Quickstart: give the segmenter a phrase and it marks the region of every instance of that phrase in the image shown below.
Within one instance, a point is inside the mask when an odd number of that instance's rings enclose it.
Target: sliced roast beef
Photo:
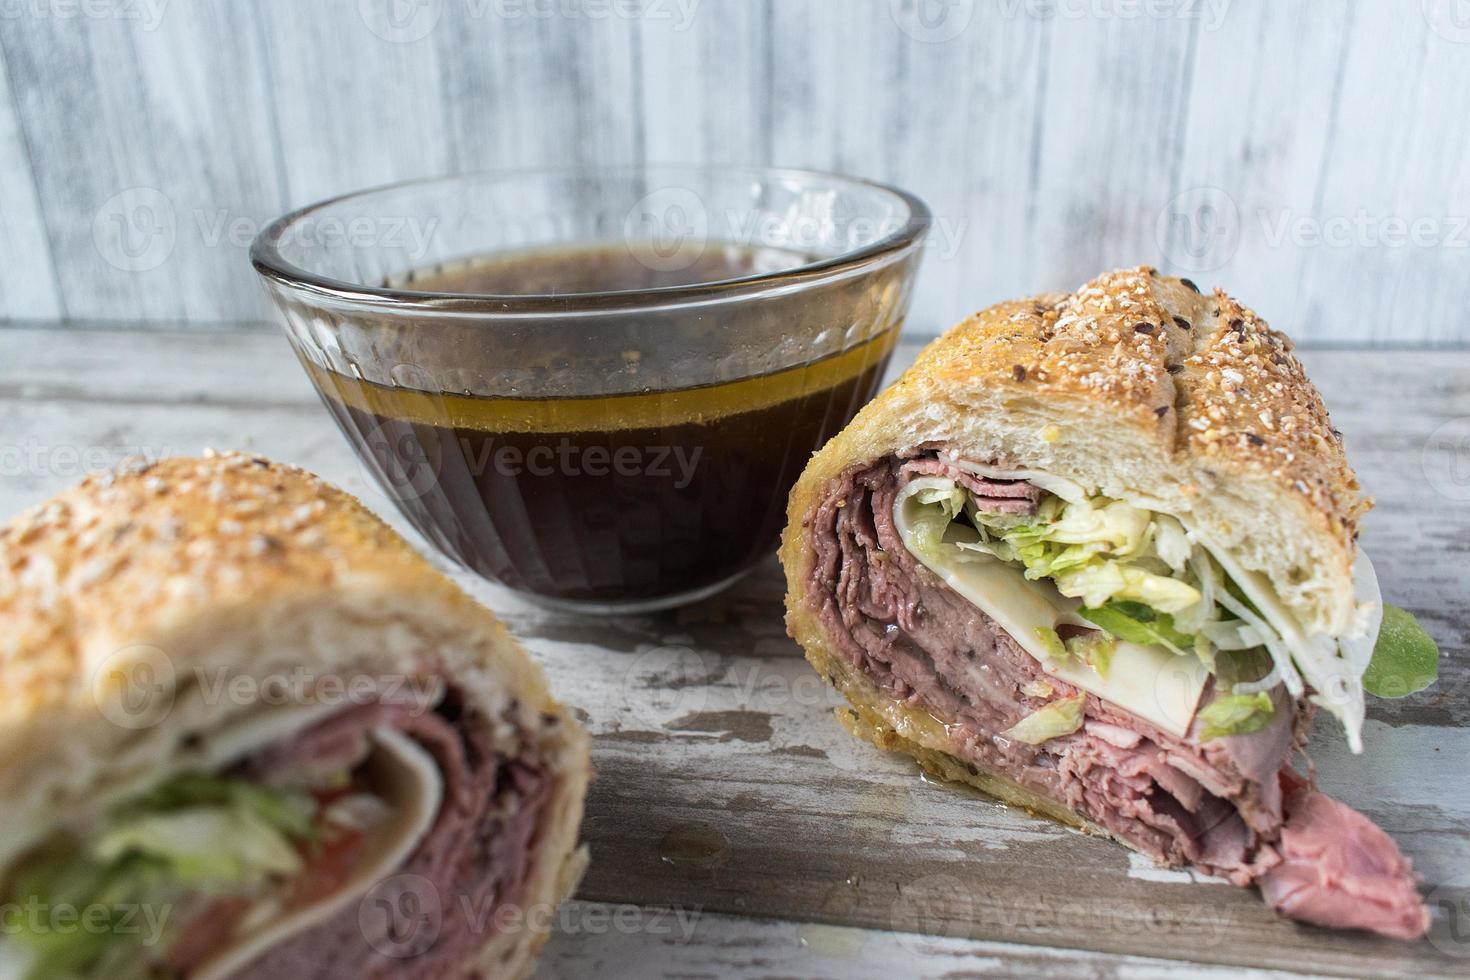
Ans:
[[[903,464],[901,476],[906,479],[918,476],[942,476],[951,479],[968,490],[981,510],[994,513],[1034,514],[1044,493],[1039,488],[1026,481],[1011,481],[986,478],[958,467],[933,455],[925,455],[908,460]]]
[[[1283,914],[1328,927],[1369,929],[1407,940],[1423,935],[1429,924],[1428,911],[1416,892],[1413,868],[1388,835],[1363,815],[1313,789],[1308,783],[1287,777],[1294,784],[1286,801],[1286,821],[1276,847],[1284,859],[1258,881],[1265,900]]]
[[[350,769],[368,757],[372,730],[392,727],[418,741],[437,761],[444,781],[444,797],[432,827],[397,873],[434,896],[412,895],[413,901],[436,903],[438,914],[421,929],[422,942],[395,937],[380,943],[365,935],[356,902],[325,923],[299,934],[253,960],[239,975],[244,978],[341,979],[444,977],[468,952],[484,943],[494,931],[497,907],[518,899],[532,866],[541,814],[553,791],[551,776],[528,738],[507,752],[507,726],[465,711],[451,689],[437,709],[427,710],[404,704],[371,703],[346,709],[285,742],[257,753],[242,764],[242,770],[265,782],[293,781],[300,773]]]
[[[811,524],[816,557],[808,594],[847,658],[890,697],[928,712],[948,724],[956,757],[979,770],[1003,776],[1034,793],[1064,805],[1163,864],[1194,866],[1243,886],[1259,880],[1273,906],[1296,919],[1403,934],[1407,904],[1419,909],[1409,927],[1423,933],[1428,917],[1413,891],[1416,878],[1390,838],[1349,808],[1313,793],[1284,805],[1282,779],[1297,781],[1289,759],[1310,721],[1311,708],[1278,688],[1270,694],[1276,709],[1267,727],[1249,734],[1201,740],[1177,737],[1087,694],[1082,729],[1039,745],[1021,743],[999,734],[1056,698],[1083,694],[1051,674],[978,608],[960,596],[907,552],[893,523],[892,506],[903,484],[920,475],[945,475],[966,486],[984,510],[1033,514],[1043,494],[1030,483],[984,479],[930,452],[852,470],[831,490]],[[1353,830],[1348,850],[1323,848],[1319,826]],[[1355,916],[1340,910],[1354,898],[1360,899]]]

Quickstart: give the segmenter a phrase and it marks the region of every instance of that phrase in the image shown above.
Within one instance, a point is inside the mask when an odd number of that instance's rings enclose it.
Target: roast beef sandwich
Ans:
[[[1146,267],[1104,275],[1073,293],[1004,303],[971,317],[924,350],[916,364],[813,458],[792,493],[781,555],[788,580],[787,625],[812,662],[851,702],[838,715],[854,734],[917,757],[927,770],[1068,823],[1105,833],[1167,865],[1186,865],[1259,889],[1268,903],[1293,919],[1411,938],[1424,934],[1429,920],[1410,863],[1386,834],[1354,810],[1319,793],[1297,756],[1316,711],[1335,716],[1354,752],[1362,749],[1365,686],[1407,694],[1432,680],[1438,651],[1407,614],[1383,607],[1371,565],[1356,545],[1358,522],[1368,508],[1323,404],[1283,335],[1221,291],[1209,294]]]
[[[587,738],[504,627],[348,495],[301,471],[245,455],[133,464],[92,478],[16,519],[0,532],[0,829],[1,976],[23,978],[423,978],[523,976],[585,862],[576,840],[589,770]]]

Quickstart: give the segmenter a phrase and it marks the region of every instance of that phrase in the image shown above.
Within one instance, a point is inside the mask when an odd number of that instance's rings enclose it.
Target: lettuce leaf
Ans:
[[[1054,575],[1058,589],[1064,595],[1083,599],[1088,606],[1099,606],[1110,601],[1133,601],[1142,603],[1162,613],[1174,613],[1192,606],[1202,598],[1200,592],[1185,582],[1117,561],[1100,560]]]
[[[192,886],[221,887],[254,883],[271,875],[292,875],[301,869],[301,859],[288,836],[254,814],[219,806],[206,806],[137,817],[99,836],[90,848],[99,861],[110,863],[134,853],[156,858],[164,862],[178,882]]]
[[[1260,691],[1252,694],[1231,694],[1218,696],[1198,713],[1201,740],[1205,741],[1224,736],[1245,734],[1256,731],[1266,726],[1274,713],[1274,706],[1267,692]]]
[[[55,909],[69,906],[94,917],[131,915],[144,904],[167,908],[191,893],[231,894],[273,875],[290,875],[301,868],[301,848],[313,840],[314,802],[306,795],[208,774],[182,774],[112,810],[102,821],[89,842],[61,832],[21,861],[3,893],[6,901]],[[147,933],[135,928],[80,930],[51,928],[44,916],[19,916],[7,938],[18,945],[28,961],[27,980],[55,980],[102,976],[123,980],[141,968],[140,945]]]
[[[967,497],[963,489],[955,484],[945,488],[935,487],[927,487],[916,491],[915,497],[920,504],[928,506],[940,506],[947,522],[952,521],[963,512]]]
[[[1084,695],[1079,695],[1058,700],[1027,716],[1001,734],[1005,737],[1033,745],[1039,745],[1051,739],[1070,734],[1078,730],[1083,724]]]
[[[7,891],[10,901],[24,901],[23,896],[40,896],[40,909],[74,909],[91,916],[91,928],[51,928],[45,914],[14,916],[4,937],[15,944],[26,965],[23,975],[29,980],[73,980],[78,977],[101,976],[129,980],[137,975],[125,966],[135,959],[150,934],[138,925],[135,912],[143,901],[155,902],[161,925],[167,930],[170,904],[178,895],[162,886],[168,875],[156,862],[136,856],[106,865],[73,854],[53,851],[33,856],[23,864]]]
[[[315,807],[306,795],[266,787],[238,779],[203,773],[184,773],[115,809],[111,815],[111,822],[115,824],[139,815],[168,812],[199,806],[223,806],[252,816],[290,836],[307,837],[312,833]]]
[[[1065,642],[1066,650],[1073,656],[1088,664],[1103,680],[1108,677],[1111,661],[1116,649],[1116,641],[1112,635],[1104,631],[1091,631],[1084,635],[1069,637]]]
[[[1039,626],[1034,628],[1034,632],[1046,652],[1046,659],[1058,663],[1065,662],[1071,655],[1056,630],[1052,628]]]
[[[1437,679],[1439,652],[1434,640],[1423,629],[1411,614],[1397,607],[1385,603],[1383,620],[1371,659],[1362,677],[1363,689],[1376,696],[1386,698],[1403,697],[1425,689]]]
[[[1194,638],[1177,630],[1170,615],[1166,613],[1158,613],[1142,603],[1114,600],[1096,608],[1084,606],[1077,611],[1080,615],[1118,639],[1128,642],[1150,645],[1162,645],[1181,655],[1193,648]]]

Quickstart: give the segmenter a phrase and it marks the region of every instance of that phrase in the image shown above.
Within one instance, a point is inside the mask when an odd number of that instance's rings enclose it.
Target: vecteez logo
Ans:
[[[688,646],[675,645],[648,647],[640,651],[625,671],[623,686],[623,704],[632,718],[632,723],[642,729],[658,730],[681,718],[704,710],[709,698],[709,685],[724,673],[719,665]]]
[[[174,207],[169,198],[156,188],[137,186],[120,191],[103,203],[94,216],[93,239],[96,250],[103,260],[115,268],[125,272],[136,273],[157,269],[172,255],[177,239],[177,221]]]
[[[0,477],[49,476],[69,478],[79,478],[87,474],[111,470],[131,459],[141,459],[151,462],[173,455],[171,448],[134,445],[110,447],[44,443],[32,436],[11,444],[0,444]]]
[[[889,0],[890,15],[895,25],[905,34],[914,40],[923,43],[943,43],[959,37],[969,26],[974,16],[975,0]]]
[[[418,500],[439,489],[439,457],[430,454],[408,423],[388,420],[359,434],[357,460],[365,484],[380,491],[387,499],[406,502]]]
[[[1470,959],[1470,876],[1458,873],[1453,879],[1438,883],[1426,897],[1426,905],[1431,909],[1433,917],[1428,937],[1429,943],[1445,955],[1461,960]]]
[[[1182,191],[1169,200],[1156,216],[1155,239],[1161,254],[1176,267],[1193,272],[1206,272],[1218,269],[1233,259],[1240,242],[1241,232],[1240,211],[1234,199],[1221,188],[1210,186],[1199,186]]]
[[[1449,419],[1438,426],[1425,441],[1421,454],[1421,469],[1428,484],[1443,498],[1458,504],[1470,504],[1470,416]]]
[[[0,19],[15,20],[24,18],[69,21],[78,19],[126,21],[136,25],[145,32],[158,29],[170,0],[0,0]]]
[[[691,484],[703,453],[703,447],[659,445],[581,446],[562,436],[556,443],[530,446],[504,445],[496,446],[494,438],[486,440],[476,458],[471,458],[468,446],[464,446],[470,471],[478,475],[492,470],[498,475],[512,477],[527,475],[534,477],[566,476],[571,477],[645,477],[668,481],[677,489],[685,489]]]
[[[429,35],[436,27],[443,12],[444,0],[358,0],[358,10],[360,19],[373,34],[389,43],[406,44],[421,40]]]
[[[371,948],[384,957],[400,960],[412,959],[425,953],[435,945],[443,929],[445,912],[443,899],[436,884],[428,878],[414,874],[403,873],[391,876],[378,882],[363,897],[358,906],[358,924],[361,935]]]
[[[646,267],[658,272],[674,272],[689,268],[704,255],[710,236],[710,218],[704,202],[699,195],[689,188],[674,186],[653,190],[633,204],[625,218],[623,229],[624,239],[630,254]]]
[[[65,943],[86,947],[100,937],[126,936],[145,949],[157,949],[173,932],[168,928],[175,908],[171,903],[103,901],[80,904],[44,901],[36,894],[23,896],[12,896],[0,905],[0,937],[23,937],[29,944],[41,937],[65,937]],[[8,971],[2,975],[9,977],[16,975]]]
[[[272,233],[269,242],[279,249],[299,250],[328,249],[346,246],[357,249],[389,249],[411,260],[417,261],[425,258],[431,250],[440,226],[438,218],[407,215],[349,215],[329,213],[303,217]],[[267,223],[253,216],[234,214],[226,209],[196,209],[192,215],[201,246],[212,248],[224,245],[241,249],[248,248]]]
[[[1200,22],[1203,30],[1213,32],[1221,28],[1229,9],[1231,0],[998,0],[1002,16],[1012,18],[1019,14],[1040,20],[1058,19],[1073,20],[1114,20],[1127,21],[1140,19],[1194,21]]]
[[[897,884],[898,893],[890,908],[890,922],[893,929],[901,933],[917,933],[929,935],[961,935],[977,917],[974,893],[958,876],[946,874],[932,874]]]
[[[155,646],[139,644],[121,648],[111,653],[96,665],[91,672],[91,689],[94,706],[106,720],[124,730],[137,731],[158,725],[167,718],[173,707],[177,689],[177,673],[172,659],[161,649]]]
[[[1448,41],[1459,44],[1470,44],[1470,0],[1421,0],[1421,10],[1425,20],[1436,35]]]

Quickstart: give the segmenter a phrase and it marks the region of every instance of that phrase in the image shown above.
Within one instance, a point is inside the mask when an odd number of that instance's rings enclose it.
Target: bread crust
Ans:
[[[1051,472],[1109,496],[1147,500],[1155,509],[1180,515],[1252,570],[1261,572],[1311,633],[1340,634],[1353,615],[1352,567],[1359,519],[1368,507],[1323,402],[1294,353],[1289,339],[1221,290],[1201,294],[1191,283],[1142,267],[1105,273],[1072,293],[1001,303],[965,319],[923,350],[913,366],[813,457],[792,492],[781,552],[789,583],[788,610],[799,618],[811,562],[806,523],[836,477],[848,468],[926,444],[941,443],[968,458]]]
[[[85,814],[187,763],[190,746],[224,724],[268,710],[265,702],[207,693],[187,679],[214,670],[256,681],[293,670],[342,676],[397,677],[443,674],[487,717],[541,719],[537,745],[556,779],[524,903],[552,909],[571,893],[587,860],[576,841],[590,772],[587,736],[568,710],[552,698],[540,670],[490,611],[472,600],[355,498],[302,470],[251,455],[229,454],[126,463],[116,471],[98,474],[21,515],[0,531],[0,674],[8,686],[0,710],[0,793],[8,818],[0,865],[53,826],[58,814]],[[473,959],[490,976],[529,974],[550,914],[491,937]],[[162,716],[134,726],[118,715],[129,668],[165,669]]]

